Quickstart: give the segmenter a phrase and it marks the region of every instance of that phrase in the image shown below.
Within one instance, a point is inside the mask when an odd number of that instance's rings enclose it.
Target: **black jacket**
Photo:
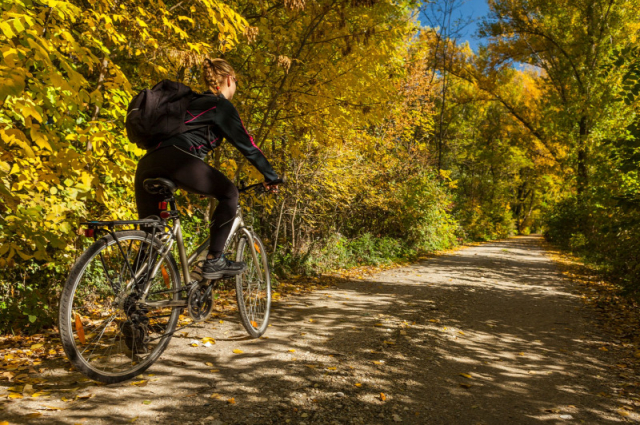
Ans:
[[[247,131],[234,105],[222,95],[216,95],[210,92],[206,92],[202,94],[196,94],[189,105],[185,119],[185,124],[194,129],[187,132],[171,138],[160,143],[157,148],[175,145],[203,159],[209,151],[220,145],[223,138],[227,140],[245,156],[253,166],[263,174],[266,182],[276,181],[278,177],[275,171],[262,152],[256,145],[252,137]]]

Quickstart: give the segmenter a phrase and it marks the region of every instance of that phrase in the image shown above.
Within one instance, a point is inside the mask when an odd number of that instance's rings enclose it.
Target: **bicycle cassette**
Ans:
[[[207,282],[199,282],[191,287],[188,293],[187,300],[187,310],[190,317],[196,322],[200,322],[209,318],[213,310],[214,304],[212,294],[213,286]]]

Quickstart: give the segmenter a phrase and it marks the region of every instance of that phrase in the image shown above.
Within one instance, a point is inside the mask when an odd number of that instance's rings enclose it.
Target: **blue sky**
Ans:
[[[477,24],[478,20],[488,13],[489,10],[487,0],[467,0],[462,8],[456,12],[457,16],[462,15],[465,17],[470,17],[474,19],[474,23],[466,28],[465,33],[461,36],[460,42],[469,41],[471,47],[474,51],[478,48],[478,43],[482,41],[473,36],[477,29]]]

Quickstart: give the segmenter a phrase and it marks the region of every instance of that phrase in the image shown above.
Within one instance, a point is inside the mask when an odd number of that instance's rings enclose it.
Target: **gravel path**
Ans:
[[[137,382],[97,387],[76,373],[58,368],[46,373],[40,388],[54,389],[50,397],[0,401],[0,423],[75,423],[248,424],[503,424],[578,423],[601,424],[634,421],[638,418],[631,410],[621,411],[620,384],[615,368],[617,352],[602,350],[608,337],[592,325],[593,311],[582,302],[573,284],[563,279],[551,261],[544,254],[539,237],[528,236],[485,244],[361,279],[344,281],[333,287],[291,297],[274,304],[272,324],[264,339],[250,340],[235,317],[189,330],[189,335],[173,339],[166,353]],[[217,343],[210,348],[189,346],[192,338],[214,337]],[[75,393],[85,397],[67,403],[61,398]],[[0,394],[11,384],[0,382]]]

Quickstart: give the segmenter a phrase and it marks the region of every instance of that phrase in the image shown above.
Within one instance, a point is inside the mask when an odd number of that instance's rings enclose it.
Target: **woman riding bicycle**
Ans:
[[[239,193],[234,184],[221,172],[204,162],[206,154],[221,144],[223,138],[227,140],[245,156],[264,176],[266,190],[275,191],[281,180],[245,128],[236,109],[231,102],[237,88],[237,80],[235,72],[229,63],[222,59],[206,60],[203,66],[204,81],[209,90],[202,94],[196,94],[188,105],[185,123],[194,129],[162,141],[139,161],[135,177],[135,191],[138,213],[140,218],[159,214],[159,202],[163,200],[163,196],[148,193],[143,187],[144,179],[163,177],[169,179],[182,189],[188,192],[216,198],[219,202],[213,214],[210,226],[211,236],[208,255],[203,265],[202,276],[208,280],[234,276],[243,272],[245,268],[245,263],[230,261],[224,257],[223,250],[237,210]]]

